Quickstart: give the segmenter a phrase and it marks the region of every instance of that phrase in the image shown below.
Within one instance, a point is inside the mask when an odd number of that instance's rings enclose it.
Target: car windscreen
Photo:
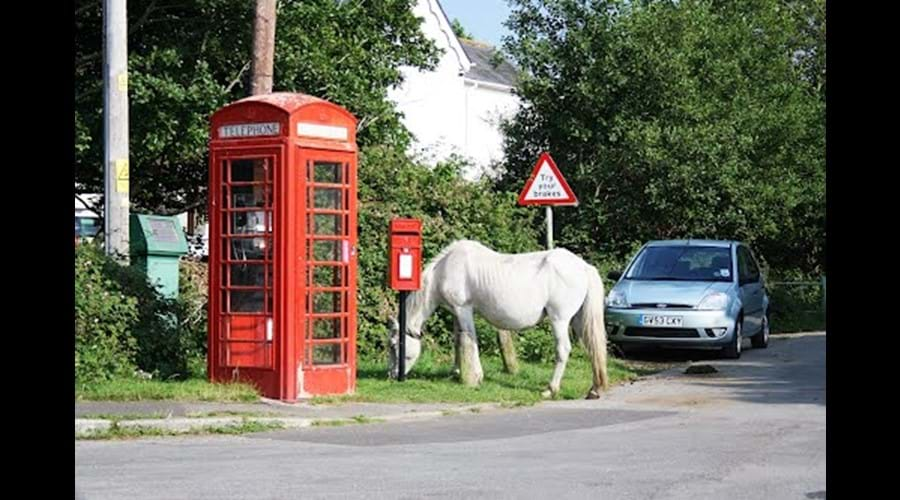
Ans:
[[[663,281],[664,280],[687,281],[717,281],[730,282],[732,278],[732,267],[731,250],[727,247],[697,246],[652,246],[644,248],[626,274],[626,279]]]
[[[83,237],[93,237],[98,233],[100,228],[99,223],[99,219],[88,217],[75,217],[75,231],[78,236]]]

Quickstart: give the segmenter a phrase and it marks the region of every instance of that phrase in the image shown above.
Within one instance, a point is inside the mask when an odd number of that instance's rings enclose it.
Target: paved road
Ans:
[[[702,361],[717,366],[718,374],[689,376],[676,372],[616,389],[604,400],[553,402],[532,408],[445,417],[432,421],[293,430],[239,437],[188,437],[119,442],[76,441],[76,488],[83,499],[410,498],[567,498],[676,499],[719,498],[738,499],[825,498],[825,334],[773,339],[768,350],[746,350],[740,361]]]

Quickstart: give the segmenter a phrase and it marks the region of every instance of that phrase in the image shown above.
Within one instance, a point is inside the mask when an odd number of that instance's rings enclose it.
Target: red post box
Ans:
[[[408,292],[417,290],[421,287],[422,247],[422,223],[420,219],[402,218],[391,220],[389,227],[389,283],[391,288],[399,291],[399,324],[398,361],[399,365],[398,378],[401,382],[405,380],[405,348],[406,326],[406,300]]]
[[[391,288],[400,291],[412,291],[417,290],[421,287],[422,227],[422,220],[405,218],[391,220],[389,228],[390,248],[389,271],[389,282]]]

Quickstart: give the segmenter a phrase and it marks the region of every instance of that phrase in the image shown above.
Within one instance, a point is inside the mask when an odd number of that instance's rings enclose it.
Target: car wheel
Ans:
[[[742,341],[742,320],[738,320],[735,325],[734,334],[731,341],[722,351],[722,356],[729,359],[739,359],[741,355]]]
[[[751,338],[751,343],[753,348],[766,348],[769,342],[770,328],[769,322],[768,315],[763,316],[763,323],[761,332]]]

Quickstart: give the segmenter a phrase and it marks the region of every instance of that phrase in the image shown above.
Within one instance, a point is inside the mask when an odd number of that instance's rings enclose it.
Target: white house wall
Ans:
[[[462,146],[466,153],[475,163],[475,167],[467,172],[467,177],[474,178],[484,173],[489,174],[493,173],[492,166],[503,159],[503,134],[500,128],[501,121],[505,118],[511,118],[519,107],[519,98],[507,90],[497,90],[471,81],[466,83],[466,122],[465,139]]]
[[[429,161],[439,161],[446,158],[452,153],[465,153],[461,148],[465,142],[466,111],[464,105],[466,91],[456,69],[442,63],[434,72],[425,73],[406,71],[406,82],[402,88],[392,93],[391,98],[397,105],[398,110],[404,115],[403,123],[413,134],[415,138],[414,150],[423,153]]]
[[[422,32],[444,51],[434,71],[422,72],[408,67],[402,69],[406,81],[398,88],[390,89],[388,96],[404,116],[403,123],[415,137],[412,152],[431,164],[445,159],[454,153],[470,159],[475,165],[465,173],[468,178],[475,178],[486,172],[491,163],[502,158],[502,134],[497,126],[500,114],[510,115],[518,108],[519,99],[507,91],[500,91],[477,86],[462,76],[469,70],[471,63],[457,40],[435,0],[419,0],[413,8],[415,15],[423,19]]]

